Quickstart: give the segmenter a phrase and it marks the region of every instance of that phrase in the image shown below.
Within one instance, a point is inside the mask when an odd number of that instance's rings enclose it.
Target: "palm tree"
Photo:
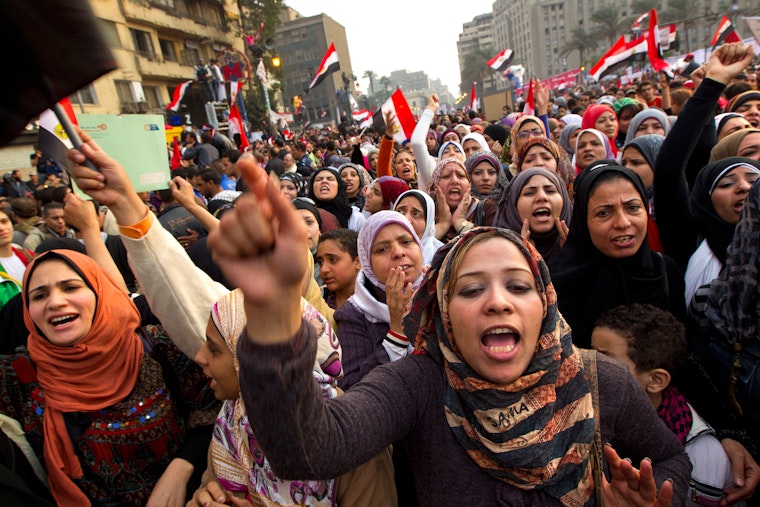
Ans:
[[[619,17],[619,7],[615,5],[611,5],[599,9],[593,12],[591,16],[592,22],[596,24],[593,34],[599,37],[607,39],[611,47],[620,35],[627,31],[627,22]]]
[[[642,14],[650,11],[659,7],[660,1],[658,0],[633,0],[631,4],[631,10],[635,17],[637,17]]]
[[[576,27],[571,32],[571,37],[565,44],[559,56],[566,56],[575,51],[579,51],[580,64],[581,66],[585,65],[586,55],[586,51],[593,48],[597,45],[594,36],[585,32],[585,30],[581,27]]]
[[[378,77],[376,73],[374,71],[370,70],[366,70],[362,75],[363,78],[368,78],[369,80],[369,91],[368,95],[373,95],[375,91],[374,82],[377,77]]]
[[[460,70],[460,89],[461,93],[470,93],[472,82],[483,82],[485,78],[490,77],[494,71],[486,64],[494,56],[494,50],[489,46],[482,46],[466,54],[464,58],[464,65]]]
[[[374,95],[374,80],[377,76],[377,75],[374,71],[370,70],[367,70],[363,73],[362,77],[370,79],[369,80],[369,96]]]
[[[383,90],[388,93],[391,83],[390,78],[386,76],[382,76],[379,81],[382,86],[383,84]]]

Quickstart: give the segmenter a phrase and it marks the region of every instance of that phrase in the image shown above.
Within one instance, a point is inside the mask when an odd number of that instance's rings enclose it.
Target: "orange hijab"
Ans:
[[[46,402],[43,419],[44,455],[50,489],[58,505],[63,507],[89,505],[89,501],[72,480],[84,476],[62,414],[68,412],[92,412],[112,405],[126,398],[133,389],[138,376],[143,355],[143,345],[136,332],[140,325],[140,315],[133,302],[93,260],[85,255],[70,250],[52,250],[37,257],[28,265],[23,282],[24,321],[30,333],[28,340],[29,353],[37,368],[38,381],[43,391]],[[96,307],[91,328],[87,336],[75,345],[66,347],[54,345],[45,338],[32,320],[29,311],[29,281],[38,265],[54,259],[62,261],[79,274],[96,296]]]

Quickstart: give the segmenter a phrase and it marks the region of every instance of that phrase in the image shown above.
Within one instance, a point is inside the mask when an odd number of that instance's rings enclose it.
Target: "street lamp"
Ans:
[[[272,56],[271,60],[272,66],[277,68],[280,67],[281,63],[280,57],[278,56]]]

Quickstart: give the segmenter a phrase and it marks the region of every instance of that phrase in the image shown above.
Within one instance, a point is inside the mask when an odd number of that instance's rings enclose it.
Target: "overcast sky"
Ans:
[[[339,0],[320,1],[310,0],[285,0],[286,4],[298,11],[304,16],[311,16],[323,12],[345,27],[353,71],[359,79],[366,70],[373,70],[378,76],[389,75],[393,70],[425,71],[431,79],[441,79],[455,97],[458,93],[459,73],[456,42],[462,30],[462,24],[480,14],[491,12],[493,0],[469,0],[451,5],[414,0],[357,1]],[[360,79],[363,93],[368,91],[368,80]]]

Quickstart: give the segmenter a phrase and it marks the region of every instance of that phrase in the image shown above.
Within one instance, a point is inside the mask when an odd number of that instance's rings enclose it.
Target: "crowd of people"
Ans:
[[[291,506],[500,505],[582,506],[751,505],[760,477],[760,343],[758,263],[760,248],[760,99],[752,46],[730,42],[688,75],[642,80],[636,86],[558,90],[536,83],[535,116],[507,110],[499,121],[487,121],[475,111],[447,113],[431,94],[409,140],[396,142],[393,113],[386,113],[384,133],[345,125],[256,141],[243,153],[232,139],[207,127],[194,129],[182,138],[182,159],[166,189],[136,193],[123,168],[82,131],[82,149],[70,151],[71,177],[88,198],[72,193],[60,165],[35,152],[29,182],[17,170],[4,177],[0,225],[0,374],[0,497],[5,505]]]

